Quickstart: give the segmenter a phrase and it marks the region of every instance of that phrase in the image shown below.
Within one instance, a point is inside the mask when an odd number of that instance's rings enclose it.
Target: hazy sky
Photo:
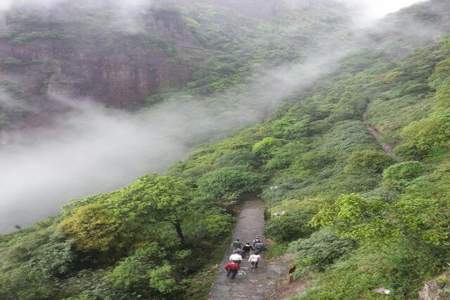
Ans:
[[[352,2],[356,4],[361,4],[365,5],[365,9],[367,17],[378,18],[383,16],[389,13],[394,12],[402,8],[410,5],[415,3],[425,1],[423,0],[344,0],[342,1]],[[16,0],[0,0],[0,10],[4,10],[8,8],[12,3],[19,2]],[[27,1],[31,3],[57,3],[59,0],[19,0],[24,2]],[[133,5],[143,2],[151,2],[146,0],[129,0],[125,1],[118,1],[121,3],[125,3]]]
[[[425,0],[348,0],[356,3],[360,3],[366,6],[365,9],[368,16],[375,18],[383,17],[385,15],[396,11],[400,9],[411,5],[419,2],[423,2]]]

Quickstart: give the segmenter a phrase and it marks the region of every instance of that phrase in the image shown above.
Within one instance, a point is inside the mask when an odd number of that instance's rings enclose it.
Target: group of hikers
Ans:
[[[234,279],[239,271],[242,262],[247,256],[252,270],[258,269],[258,265],[261,260],[261,253],[266,250],[266,247],[261,238],[262,237],[257,236],[252,242],[253,243],[247,242],[243,243],[238,239],[234,240],[232,244],[233,252],[229,258],[229,262],[225,265],[225,269],[227,272],[227,277]],[[250,252],[253,251],[253,253]]]

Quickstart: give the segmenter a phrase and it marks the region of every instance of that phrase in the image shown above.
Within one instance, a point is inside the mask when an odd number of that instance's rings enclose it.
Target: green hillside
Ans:
[[[278,252],[288,248],[297,255],[297,278],[308,278],[314,282],[313,287],[298,299],[373,299],[378,297],[371,290],[382,287],[392,290],[397,299],[414,299],[423,283],[446,269],[449,252],[450,176],[449,172],[450,102],[450,39],[444,39],[439,43],[417,51],[400,61],[390,60],[381,53],[363,53],[346,59],[338,73],[306,95],[301,95],[296,103],[288,105],[272,120],[245,131],[218,144],[205,146],[196,151],[190,159],[173,168],[170,173],[197,184],[198,188],[213,191],[212,198],[222,199],[222,205],[233,203],[241,192],[262,190],[263,197],[269,203],[271,216],[265,232],[277,242],[274,250]],[[263,180],[261,185],[255,187],[254,176],[260,176]],[[244,187],[237,185],[248,182]],[[379,136],[370,135],[375,131]]]
[[[383,48],[369,46],[343,59],[336,71],[286,102],[269,120],[238,132],[215,144],[199,146],[187,159],[174,165],[163,175],[146,175],[123,189],[78,200],[66,206],[60,215],[18,232],[0,237],[0,299],[205,299],[216,270],[210,264],[220,261],[232,227],[236,205],[249,194],[259,194],[267,202],[269,218],[265,234],[273,240],[271,256],[280,255],[287,251],[295,254],[296,278],[309,281],[312,286],[296,299],[383,299],[372,290],[382,287],[391,290],[393,299],[415,299],[423,283],[445,272],[450,254],[450,37],[425,44],[416,40],[400,39],[393,33],[384,37]],[[239,54],[243,44],[228,53],[237,65],[229,64],[227,55],[215,57],[210,66],[198,72],[199,79],[191,82],[188,88],[200,92],[214,93],[239,82],[247,67],[239,65],[249,58]],[[265,49],[260,55],[248,51],[251,58],[265,59],[277,51],[288,52],[251,41],[252,48]],[[286,62],[292,58],[276,55]],[[444,287],[449,281],[445,277],[441,283]],[[208,34],[221,35],[212,29]]]

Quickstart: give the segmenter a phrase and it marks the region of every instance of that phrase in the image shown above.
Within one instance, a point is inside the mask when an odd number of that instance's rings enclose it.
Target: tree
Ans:
[[[142,218],[150,218],[157,222],[168,222],[172,224],[181,243],[184,244],[185,238],[182,226],[182,221],[189,211],[189,203],[191,199],[191,190],[181,179],[170,176],[162,176],[153,175],[142,177],[125,189],[122,199],[122,204],[127,205],[129,210],[135,213]]]
[[[198,188],[201,199],[202,198],[210,200],[222,200],[222,206],[228,207],[233,204],[238,199],[241,194],[248,192],[254,192],[259,188],[262,181],[261,177],[255,173],[236,168],[230,168],[222,168],[204,175],[198,181]]]
[[[95,203],[80,207],[70,216],[64,219],[59,225],[60,230],[74,238],[78,247],[82,250],[87,251],[97,250],[98,251],[107,251],[118,244],[118,240],[123,221],[117,218],[111,210],[108,210],[107,206],[100,203]]]
[[[172,225],[181,243],[186,242],[182,227],[182,220],[189,212],[188,206],[191,193],[190,189],[182,180],[175,177],[151,175],[142,177],[128,187],[100,198],[97,202],[76,208],[74,212],[60,223],[59,228],[64,232],[75,239],[80,249],[87,251],[91,250],[106,251],[120,248],[126,244],[138,240],[153,227],[158,227],[163,222],[167,222]]]

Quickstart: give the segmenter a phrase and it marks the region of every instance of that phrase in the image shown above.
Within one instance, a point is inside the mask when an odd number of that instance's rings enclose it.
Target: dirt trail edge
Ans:
[[[363,121],[368,131],[383,150],[386,154],[396,161],[398,162],[402,160],[394,153],[394,146],[390,144],[386,143],[383,142],[382,136],[379,130],[375,127],[370,124],[368,118],[368,114],[366,111],[363,116]]]
[[[247,299],[258,300],[267,299],[275,289],[280,279],[288,274],[289,262],[284,259],[279,259],[272,261],[266,261],[264,256],[259,268],[255,271],[251,271],[249,264],[245,258],[242,264],[240,272],[234,280],[227,278],[222,266],[227,262],[231,251],[231,246],[225,256],[215,283],[210,294],[209,300]],[[257,235],[263,235],[264,227],[265,223],[264,218],[264,213],[265,207],[263,201],[257,199],[253,199],[245,202],[240,213],[233,235],[233,239],[239,238],[243,242],[247,241],[251,242]]]

